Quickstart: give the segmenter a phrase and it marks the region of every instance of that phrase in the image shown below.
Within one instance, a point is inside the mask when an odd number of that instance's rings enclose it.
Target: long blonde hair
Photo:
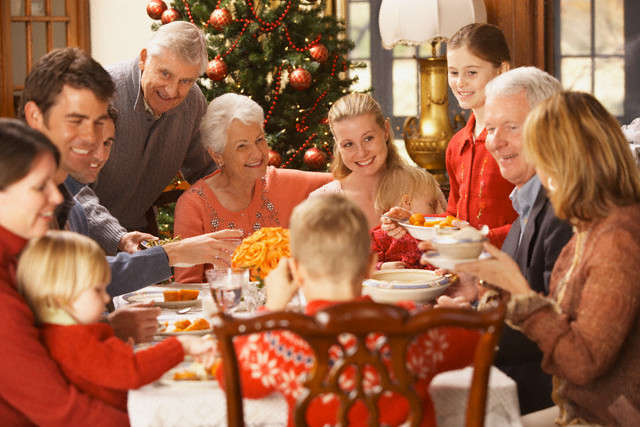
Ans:
[[[65,309],[70,308],[77,297],[84,291],[101,283],[108,283],[111,279],[111,271],[104,252],[96,242],[85,236],[73,232],[51,230],[41,237],[30,241],[20,257],[17,270],[17,288],[24,296],[39,321],[43,318],[43,314],[52,309]]]
[[[627,142],[616,119],[591,94],[579,92],[562,92],[542,102],[528,114],[524,129],[524,151],[527,161],[536,165],[537,170],[548,177],[554,188],[549,195],[557,216],[573,224],[607,217],[616,206],[627,206],[640,201],[640,175]]]
[[[334,124],[340,121],[366,114],[371,114],[379,126],[384,129],[389,121],[384,116],[381,107],[375,99],[367,94],[355,92],[346,95],[337,100],[331,108],[328,114],[328,120],[335,140],[335,135],[333,128]],[[345,165],[340,153],[339,144],[336,142],[333,149],[334,158],[331,164],[331,171],[335,179],[341,180],[348,176],[352,171]],[[391,127],[389,124],[389,136],[386,142],[387,150],[387,155],[385,164],[387,168],[391,167],[395,165],[405,163],[398,151],[394,143],[394,135]]]

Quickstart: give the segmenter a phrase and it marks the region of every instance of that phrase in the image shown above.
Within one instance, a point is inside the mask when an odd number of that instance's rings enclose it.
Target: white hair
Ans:
[[[263,128],[264,116],[264,112],[261,106],[249,97],[233,93],[226,93],[212,100],[207,109],[207,111],[201,122],[200,129],[204,146],[211,149],[216,153],[220,154],[224,151],[227,141],[227,136],[228,130],[233,120],[239,120],[245,124],[250,125],[256,124]]]
[[[562,85],[556,78],[545,72],[535,67],[530,66],[515,68],[499,75],[490,81],[485,87],[485,96],[511,96],[524,90],[526,95],[527,100],[531,109],[544,100],[561,91],[562,91]]]
[[[165,49],[175,54],[187,64],[199,65],[199,74],[203,74],[206,71],[208,63],[208,54],[206,40],[203,32],[194,25],[189,22],[183,21],[175,21],[160,26],[146,46],[147,52],[149,56],[160,57]]]

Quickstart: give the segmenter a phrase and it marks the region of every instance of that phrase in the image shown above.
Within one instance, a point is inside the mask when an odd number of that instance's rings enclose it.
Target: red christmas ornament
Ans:
[[[228,73],[228,66],[220,57],[208,62],[207,75],[211,80],[215,81],[219,81],[223,79]]]
[[[291,86],[295,89],[300,90],[305,90],[309,88],[312,82],[312,77],[311,73],[307,70],[303,68],[297,68],[290,74],[289,78],[289,82]]]
[[[329,54],[327,47],[324,45],[319,43],[309,48],[310,55],[314,60],[320,63],[321,63],[325,62],[328,58]]]
[[[268,164],[269,166],[273,166],[277,168],[281,166],[282,160],[281,154],[275,151],[271,150],[270,150],[268,154]]]
[[[232,18],[231,14],[227,9],[221,8],[217,8],[211,13],[209,21],[215,30],[221,31],[228,25],[232,22]]]
[[[146,9],[148,14],[152,19],[157,20],[161,19],[163,12],[167,10],[167,6],[165,2],[161,0],[152,0],[148,2]]]
[[[171,8],[172,9],[168,9],[163,12],[161,18],[162,24],[167,24],[174,21],[179,20],[181,16],[179,12],[175,9]]]
[[[315,147],[313,147],[305,152],[303,160],[306,165],[312,170],[319,170],[324,168],[327,162],[327,155],[322,151]]]

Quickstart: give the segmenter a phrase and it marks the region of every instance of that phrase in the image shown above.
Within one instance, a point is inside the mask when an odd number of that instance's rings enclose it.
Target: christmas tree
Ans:
[[[354,79],[349,77],[349,68],[363,66],[349,61],[348,53],[355,45],[346,38],[344,24],[331,15],[325,14],[323,0],[178,0],[171,2],[170,7],[161,0],[151,0],[146,7],[149,16],[167,23],[177,19],[188,20],[204,30],[209,44],[209,64],[206,77],[198,82],[208,101],[224,93],[234,92],[249,96],[264,108],[265,114],[265,131],[271,148],[269,163],[274,166],[310,170],[326,169],[333,143],[326,117],[332,103],[349,91]]]

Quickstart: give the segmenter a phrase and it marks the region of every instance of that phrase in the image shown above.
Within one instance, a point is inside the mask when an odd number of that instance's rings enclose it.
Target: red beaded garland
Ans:
[[[221,31],[232,22],[232,18],[231,13],[227,9],[221,8],[217,8],[211,13],[209,21],[213,28],[219,31]]]
[[[146,9],[148,16],[156,20],[160,19],[164,11],[167,10],[167,6],[165,2],[161,0],[152,0],[148,2]]]
[[[311,73],[307,70],[303,68],[298,68],[291,72],[289,79],[289,83],[294,89],[299,90],[305,90],[309,88],[312,82],[312,77]]]
[[[167,24],[174,21],[179,20],[181,15],[180,14],[176,9],[168,9],[163,12],[161,18],[162,24]]]
[[[213,60],[209,61],[207,69],[207,75],[211,80],[215,81],[219,81],[223,79],[228,73],[228,67],[226,63],[220,58],[216,58]]]

